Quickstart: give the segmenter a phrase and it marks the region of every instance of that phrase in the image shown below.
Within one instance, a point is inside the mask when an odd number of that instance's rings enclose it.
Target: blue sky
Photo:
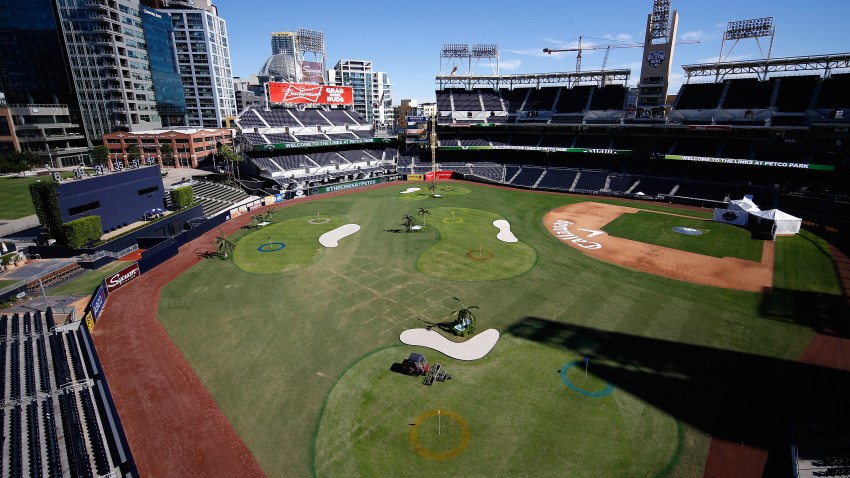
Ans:
[[[213,0],[228,25],[233,75],[246,76],[257,72],[270,54],[270,32],[306,28],[324,31],[328,69],[341,59],[372,60],[374,70],[387,72],[393,85],[393,103],[409,97],[422,102],[434,100],[434,76],[440,72],[440,48],[445,43],[496,43],[501,50],[500,69],[501,74],[562,72],[575,71],[576,53],[542,54],[542,48],[573,48],[579,36],[592,37],[582,45],[643,41],[647,15],[652,7],[652,0],[527,1],[405,2],[380,3],[370,2],[242,0]],[[772,57],[815,55],[850,51],[850,0],[812,0],[808,2],[794,2],[786,0],[672,0],[673,8],[679,12],[678,38],[701,42],[677,46],[674,58],[674,92],[682,81],[680,65],[715,61],[720,53],[722,34],[728,21],[773,16],[776,29]],[[607,68],[631,68],[633,85],[637,80],[642,48],[610,49]],[[756,41],[741,40],[730,53],[729,60],[761,58]],[[582,70],[600,69],[602,65],[604,50],[583,52]],[[493,68],[483,60],[474,69],[475,73],[490,74]],[[766,54],[769,38],[761,38],[762,49]],[[729,53],[731,45],[728,41],[724,52]],[[446,74],[452,67],[443,64]]]

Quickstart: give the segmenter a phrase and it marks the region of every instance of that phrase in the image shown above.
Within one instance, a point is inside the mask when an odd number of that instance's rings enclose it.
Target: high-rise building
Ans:
[[[340,60],[333,69],[328,71],[328,84],[338,86],[348,86],[353,88],[353,109],[362,115],[377,128],[381,128],[393,125],[394,121],[392,102],[392,86],[386,73],[372,71],[372,61],[356,60]]]
[[[221,127],[227,118],[236,118],[236,102],[233,87],[229,46],[225,21],[217,15],[217,9],[208,2],[192,9],[189,2],[163,2],[166,12],[171,15],[174,34],[174,45],[179,71],[181,75],[189,125],[205,127]]]
[[[157,108],[152,76],[138,0],[105,0],[65,1],[57,0],[56,5],[62,34],[84,126],[89,140],[95,144],[101,135],[119,129],[134,131],[159,128],[161,123]]]
[[[270,81],[291,82],[324,83],[323,75],[325,64],[324,33],[319,31],[300,28],[296,31],[284,32],[275,32],[271,34],[271,43],[272,55],[266,60],[258,75],[262,85]]]
[[[166,127],[187,125],[185,97],[183,90],[182,79],[177,67],[174,49],[173,28],[170,15],[166,12],[143,6],[141,6],[141,14],[151,71],[157,108],[162,124]]]

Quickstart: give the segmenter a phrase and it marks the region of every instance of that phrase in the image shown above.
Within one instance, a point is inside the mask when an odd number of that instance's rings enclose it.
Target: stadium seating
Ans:
[[[678,182],[675,180],[666,178],[650,177],[642,177],[632,193],[642,193],[648,196],[653,196],[670,195],[672,191]]]
[[[679,197],[710,200],[720,202],[724,202],[728,200],[729,192],[729,187],[724,184],[696,181],[680,182],[675,194],[675,196]]]
[[[593,95],[591,99],[590,110],[624,110],[628,90],[622,85],[608,85],[602,88],[594,88]]]
[[[693,84],[683,84],[674,106],[677,109],[692,110],[701,109],[715,109],[720,105],[720,101],[725,85],[724,83],[697,83]]]
[[[809,107],[812,102],[815,89],[819,81],[819,77],[814,75],[809,75],[805,76],[792,76],[777,78],[773,79],[778,83],[778,91],[774,107],[779,111],[784,112],[804,112]]]
[[[555,99],[559,89],[557,88],[545,88],[535,89],[533,88],[529,90],[529,95],[523,108],[524,111],[529,111],[544,110],[549,111],[555,109]]]
[[[503,106],[501,100],[498,90],[488,89],[481,89],[476,91],[478,91],[480,95],[483,106],[485,111],[505,111]]]
[[[546,170],[546,174],[542,177],[536,187],[540,189],[567,191],[570,190],[579,171],[571,169],[550,168]]]
[[[523,166],[510,183],[516,186],[527,187],[533,187],[546,169],[543,168],[531,166]]]
[[[590,93],[594,86],[581,85],[571,88],[563,88],[555,106],[555,110],[560,113],[573,113],[582,112],[588,109],[588,101],[590,97]]]
[[[629,175],[617,174],[612,173],[609,177],[609,184],[608,188],[612,193],[623,194],[628,193],[636,183],[637,178]]]
[[[572,191],[584,193],[596,193],[605,188],[609,173],[606,171],[600,171],[582,170],[572,190]]]
[[[531,89],[529,88],[520,88],[512,90],[507,90],[502,92],[502,96],[506,107],[506,111],[513,113],[520,111]]]
[[[840,74],[835,74],[823,81],[816,103],[816,108],[850,109],[850,100],[847,93],[850,89],[850,73],[844,73]]]
[[[478,92],[478,90],[471,90],[469,91],[461,89],[454,89],[451,91],[454,107],[453,111],[484,111]]]
[[[609,135],[587,134],[578,134],[573,147],[586,148],[599,148],[608,149],[611,145],[611,138]]]
[[[774,85],[773,81],[761,81],[755,78],[742,78],[740,79],[729,80],[729,83],[725,98],[722,104],[722,108],[731,109],[769,108]]]
[[[268,143],[261,134],[257,133],[243,133],[243,137],[247,140],[249,144],[253,145],[256,144],[264,144]],[[276,141],[271,141],[274,142]]]

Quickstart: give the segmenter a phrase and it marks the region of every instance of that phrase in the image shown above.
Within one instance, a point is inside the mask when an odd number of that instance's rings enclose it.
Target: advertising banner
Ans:
[[[423,181],[426,177],[422,174],[408,174],[405,178],[409,181]]]
[[[93,296],[90,307],[95,321],[96,322],[105,305],[106,301],[106,290],[102,282]]]
[[[736,211],[720,208],[714,208],[714,221],[730,224],[746,226],[748,221],[748,213],[744,211]]]
[[[90,333],[93,330],[95,322],[93,317],[91,311],[87,311],[84,317],[84,321]]]
[[[302,63],[302,81],[306,83],[323,84],[323,76],[322,65],[320,62],[304,61]]]
[[[407,124],[416,123],[420,123],[425,122],[426,124],[429,120],[429,118],[425,116],[407,116],[406,119]]]
[[[351,105],[353,101],[352,87],[338,86],[328,86],[311,84],[268,82],[269,94],[269,98],[272,103],[289,103],[310,104],[333,105]]]
[[[557,147],[548,147],[499,145],[500,146],[439,146],[438,150],[467,150],[471,151],[480,150],[513,150],[528,151],[551,152],[579,153],[592,154],[608,154],[627,155],[633,152],[630,150],[624,150],[600,148],[579,148]]]
[[[347,183],[324,186],[319,187],[319,193],[323,193],[339,191],[356,188],[382,183],[383,178],[378,177],[373,179],[356,181]]]
[[[434,179],[436,173],[436,179],[449,179],[453,176],[453,171],[437,171],[435,172],[429,172],[425,174],[425,180],[430,181]]]
[[[782,168],[797,169],[806,169],[830,171],[834,171],[836,166],[830,165],[786,162],[780,162],[764,161],[745,159],[722,158],[695,156],[671,155],[664,155],[664,159],[671,160],[680,160],[698,162],[707,162],[725,164],[745,165]]]
[[[317,141],[290,143],[260,144],[253,144],[252,151],[268,151],[292,149],[331,146],[380,143],[381,144],[394,142],[395,138],[357,138],[359,139],[343,140]]]
[[[112,293],[125,285],[131,281],[137,278],[141,275],[139,268],[138,263],[133,263],[133,264],[110,276],[104,280],[108,293]]]

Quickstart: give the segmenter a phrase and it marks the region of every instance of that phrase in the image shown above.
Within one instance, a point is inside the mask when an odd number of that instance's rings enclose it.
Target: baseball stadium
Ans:
[[[850,475],[850,327],[850,187],[850,117],[850,53],[685,65],[682,88],[668,92],[678,16],[667,0],[651,2],[640,70],[607,69],[533,74],[500,74],[496,44],[444,44],[440,50],[441,72],[435,76],[436,113],[410,118],[399,136],[381,135],[353,109],[275,102],[242,111],[234,121],[236,160],[227,173],[235,187],[194,179],[172,186],[141,184],[162,176],[156,163],[91,178],[86,194],[110,194],[117,182],[133,177],[164,209],[139,204],[160,234],[120,233],[127,220],[115,219],[113,244],[85,243],[72,254],[89,264],[78,271],[72,263],[19,282],[0,280],[0,292],[52,296],[84,295],[78,328],[55,313],[5,309],[0,323],[3,406],[3,476],[413,476],[809,477]],[[729,23],[724,42],[773,36],[771,17]],[[491,61],[495,72],[481,75],[466,69],[472,59]],[[58,245],[31,246],[44,263]],[[59,193],[63,213],[71,193]]]

